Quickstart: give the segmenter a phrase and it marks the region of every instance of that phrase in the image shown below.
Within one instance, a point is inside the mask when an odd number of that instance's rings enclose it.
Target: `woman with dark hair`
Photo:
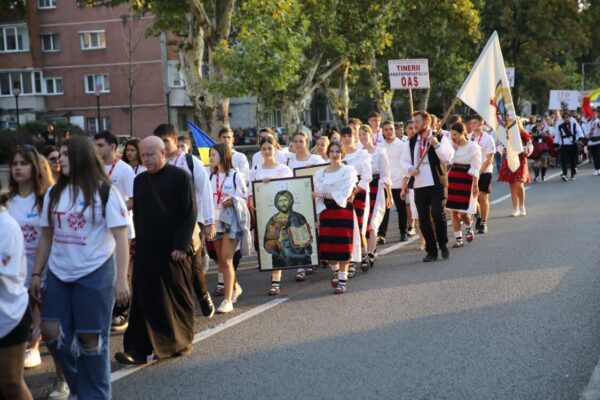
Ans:
[[[323,260],[327,260],[334,274],[331,284],[337,295],[346,292],[346,282],[348,278],[348,269],[353,251],[355,231],[354,221],[355,217],[352,201],[353,193],[358,180],[355,169],[342,163],[345,151],[339,142],[331,142],[327,150],[330,161],[330,165],[316,172],[314,176],[314,188],[313,197],[316,201],[316,210],[319,221],[319,252]]]
[[[137,138],[134,138],[126,141],[125,148],[123,154],[122,160],[131,166],[137,176],[138,175],[146,170],[142,163],[139,148],[141,140]]]
[[[9,181],[9,190],[7,207],[12,217],[19,223],[24,240],[27,260],[27,272],[25,286],[29,288],[36,254],[42,229],[40,225],[40,217],[44,196],[48,188],[53,182],[49,165],[45,158],[37,152],[33,146],[24,145],[15,149],[10,158],[11,171]],[[33,333],[30,347],[26,350],[24,364],[25,368],[31,368],[41,365],[41,359],[39,348],[41,340],[40,329],[41,316],[39,304],[32,302],[30,306],[33,318]],[[48,398],[64,397],[68,396],[69,392],[62,370],[56,362],[56,377],[52,389]]]
[[[27,275],[27,264],[25,252],[24,239],[19,225],[6,209],[6,196],[0,196],[0,251],[2,267],[0,269],[0,361],[0,397],[7,399],[32,399],[32,396],[24,380],[24,360],[23,356],[30,335],[31,315],[28,307],[29,299],[25,285]]]
[[[59,151],[55,146],[49,145],[42,148],[42,154],[46,159],[48,161],[49,167],[52,173],[52,177],[53,183],[57,181],[61,173],[61,169],[59,159]]]
[[[241,286],[237,283],[233,263],[233,257],[238,243],[242,238],[242,231],[232,231],[230,226],[225,225],[221,220],[222,209],[234,206],[234,199],[239,200],[244,204],[247,196],[246,183],[242,175],[233,169],[231,151],[227,144],[219,143],[211,147],[209,156],[211,168],[210,183],[213,195],[214,218],[216,230],[216,236],[211,240],[214,244],[218,262],[218,272],[223,275],[224,291],[224,299],[217,309],[217,313],[228,313],[233,311],[233,306],[242,292]]]
[[[355,240],[354,247],[353,262],[361,264],[362,270],[366,272],[369,268],[369,259],[366,250],[367,245],[366,241],[367,221],[370,209],[370,205],[367,201],[367,195],[370,189],[370,183],[372,179],[371,158],[368,152],[357,147],[357,133],[352,127],[346,127],[341,130],[341,143],[344,148],[345,155],[344,160],[347,165],[354,168],[358,177],[358,182],[353,192],[353,206],[357,217],[358,227],[358,234]],[[355,273],[355,268],[352,264],[349,269],[349,277],[352,278]],[[361,247],[365,250],[361,256]]]
[[[264,161],[261,165],[256,165],[251,168],[249,173],[250,187],[248,202],[250,208],[255,209],[252,182],[257,181],[268,182],[272,179],[285,178],[293,177],[293,173],[289,167],[276,161],[275,157],[276,151],[276,140],[270,136],[261,139],[260,149],[262,157]],[[280,286],[282,270],[273,270],[271,277],[271,288],[268,295],[278,295],[282,291]]]
[[[498,177],[498,181],[509,183],[511,192],[511,198],[513,205],[512,217],[526,216],[525,201],[525,192],[524,183],[531,183],[527,159],[533,150],[533,146],[531,136],[525,131],[520,122],[518,122],[520,136],[523,147],[523,152],[519,154],[520,167],[513,173],[510,169],[506,157],[506,150],[504,151],[502,165]]]
[[[451,163],[452,165],[448,173],[448,191],[446,208],[451,211],[451,217],[454,236],[456,241],[453,247],[459,248],[464,246],[462,235],[461,222],[466,226],[466,238],[467,242],[473,241],[474,237],[471,215],[476,213],[479,191],[478,182],[480,169],[482,164],[481,159],[481,147],[474,141],[470,141],[467,137],[467,130],[463,123],[459,122],[454,124],[450,128],[452,142],[455,152]]]
[[[57,183],[45,193],[41,218],[42,232],[35,261],[30,290],[33,299],[42,304],[42,334],[49,350],[61,365],[73,397],[111,399],[110,364],[108,350],[113,304],[126,304],[129,299],[127,276],[128,261],[127,210],[125,203],[118,190],[112,186],[94,146],[87,138],[76,136],[65,141],[60,148],[60,160],[62,171]],[[41,275],[47,264],[48,269],[42,303]]]

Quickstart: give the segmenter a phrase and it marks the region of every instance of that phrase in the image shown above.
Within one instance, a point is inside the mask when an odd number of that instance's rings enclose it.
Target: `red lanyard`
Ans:
[[[373,136],[373,145],[376,145],[379,137],[380,131],[379,129],[377,132],[377,135],[375,136]]]
[[[480,134],[479,138],[478,139],[477,143],[479,146],[482,139],[483,135],[483,134],[484,133]],[[472,140],[473,142],[474,140],[474,135]]]
[[[419,143],[419,153],[420,159],[423,159],[425,154],[425,150],[427,146],[427,139],[421,139]]]
[[[226,178],[225,176],[223,182],[220,186],[219,183],[219,174],[218,172],[215,174],[216,178],[216,191],[217,201],[217,205],[220,205],[221,203],[223,193],[223,189],[225,182]]]
[[[110,178],[112,174],[116,164],[118,161],[118,160],[116,157],[115,160],[114,160],[108,173],[108,175]]]

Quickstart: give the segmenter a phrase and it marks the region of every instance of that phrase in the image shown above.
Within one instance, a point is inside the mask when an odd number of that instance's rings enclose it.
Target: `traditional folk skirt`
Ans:
[[[511,171],[509,167],[506,159],[503,159],[501,167],[498,178],[498,181],[512,183],[514,182],[529,183],[531,182],[528,167],[527,157],[523,153],[519,154],[520,167],[514,172]]]
[[[320,215],[320,223],[318,231],[319,241],[319,252],[322,259],[330,261],[350,261],[353,245],[354,212],[352,203],[348,203],[346,208],[339,207],[335,201],[329,199],[325,199],[326,210],[322,211]]]
[[[368,212],[366,200],[367,195],[365,189],[361,189],[355,196],[352,204],[357,217],[359,230],[360,234],[364,236],[366,232],[366,223],[365,219],[369,216],[365,216],[365,212],[369,213]]]
[[[472,189],[473,177],[467,173],[471,165],[464,165],[454,164],[448,173],[448,194],[446,206],[447,209],[466,213],[474,213],[474,210],[471,210],[474,200],[472,193]]]

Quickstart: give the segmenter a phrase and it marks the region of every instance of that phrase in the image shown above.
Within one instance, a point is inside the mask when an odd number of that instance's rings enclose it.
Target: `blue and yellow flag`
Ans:
[[[210,165],[209,156],[209,151],[212,146],[216,143],[211,137],[192,122],[186,119],[187,124],[191,131],[196,145],[197,147],[200,158],[205,166]]]

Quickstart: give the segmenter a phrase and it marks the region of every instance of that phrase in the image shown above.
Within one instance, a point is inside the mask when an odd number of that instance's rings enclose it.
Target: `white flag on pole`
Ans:
[[[497,32],[494,32],[485,47],[458,93],[457,97],[480,115],[484,120],[496,133],[499,139],[506,148],[508,166],[514,173],[520,165],[518,156],[523,150],[516,114],[499,40]]]

